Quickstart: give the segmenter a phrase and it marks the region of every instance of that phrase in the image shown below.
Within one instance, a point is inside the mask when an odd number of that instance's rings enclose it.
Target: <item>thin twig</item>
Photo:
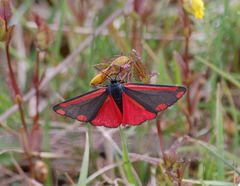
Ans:
[[[103,127],[98,127],[97,129],[101,132],[102,132],[103,137],[104,137],[108,140],[109,140],[110,143],[117,152],[121,155],[122,155],[122,151],[121,150],[117,144],[112,138],[113,137],[109,134],[108,130],[101,128]]]
[[[191,81],[191,75],[189,61],[189,45],[191,33],[190,22],[189,18],[183,7],[183,0],[178,0],[181,13],[180,16],[182,16],[184,39],[184,52],[182,57],[185,64],[185,68],[183,69],[184,73],[184,81],[188,89],[186,97],[187,101],[187,106],[189,114],[187,119],[188,123],[188,130],[190,134],[192,130],[192,122],[191,118],[193,110],[192,111],[191,95],[191,91],[190,87]]]
[[[39,69],[40,57],[40,53],[41,51],[37,49],[37,53],[36,62],[35,71],[33,79],[33,82],[35,90],[36,106],[35,104],[36,108],[33,125],[35,126],[38,125],[39,115],[39,108],[38,110],[39,106]]]
[[[25,119],[23,108],[22,99],[20,91],[16,80],[12,69],[12,63],[10,54],[9,50],[11,37],[11,32],[9,32],[9,36],[10,35],[5,42],[5,47],[7,59],[8,68],[9,70],[9,74],[13,88],[14,92],[14,98],[17,104],[20,115],[21,122],[23,129],[23,139],[27,139],[25,140],[23,140],[23,148],[26,153],[29,163],[30,173],[32,173],[32,160],[31,156],[29,152],[29,138],[27,126]]]
[[[94,34],[94,30],[92,28],[88,27],[78,27],[80,26],[73,27],[67,26],[63,26],[63,32],[67,33],[69,32],[81,35],[90,35]],[[142,33],[143,35],[143,39],[146,40],[184,40],[184,37],[180,36],[173,36],[167,37],[164,35],[163,35],[156,33]],[[37,29],[37,27],[36,23],[32,21],[28,21],[26,26],[30,28]],[[59,29],[59,25],[55,24],[52,24],[48,25],[51,30],[51,31],[55,32]],[[105,28],[100,34],[100,35],[105,36],[109,35],[109,33],[108,29]],[[119,31],[119,36],[123,38],[127,37],[126,36],[125,32],[123,32]],[[132,38],[133,36],[130,32],[128,38]],[[194,37],[194,40],[199,40],[199,37],[195,36],[197,37]]]
[[[5,44],[5,48],[7,60],[8,69],[9,71],[9,75],[12,87],[14,91],[14,95],[15,93],[14,98],[16,95],[20,95],[20,92],[16,81],[12,67],[10,54],[9,49],[9,45],[10,41],[6,41]]]
[[[73,180],[66,171],[65,173],[64,171],[64,174],[69,182],[72,186],[75,186],[75,184]]]
[[[69,159],[80,160],[81,158],[82,157],[70,155],[58,153],[47,152],[43,152],[31,151],[31,156],[34,157],[44,159]],[[0,155],[7,153],[17,153],[24,154],[26,153],[22,150],[20,149],[16,149],[10,148],[12,149],[5,149],[0,151]]]
[[[145,161],[151,164],[158,166],[162,161],[161,159],[151,157],[144,155],[142,155],[134,153],[129,153],[130,157],[130,161],[132,162],[141,161]],[[106,166],[97,171],[91,175],[87,178],[87,183],[91,182],[93,180],[97,177],[106,172],[116,167],[121,166],[125,163],[122,161],[120,161],[120,162],[109,165]]]
[[[9,70],[9,74],[11,82],[14,92],[14,96],[16,103],[17,101],[17,106],[20,113],[20,117],[22,122],[21,122],[23,126],[24,130],[24,131],[26,134],[26,135],[28,134],[27,130],[27,126],[25,120],[23,111],[21,99],[20,92],[19,88],[14,75],[12,67],[10,54],[9,50],[10,38],[8,38],[8,39],[5,43],[5,47],[7,59],[8,68]]]
[[[0,127],[1,127],[10,134],[15,135],[13,136],[18,136],[18,132],[17,132],[14,130],[10,128],[10,127],[3,123],[0,123]]]

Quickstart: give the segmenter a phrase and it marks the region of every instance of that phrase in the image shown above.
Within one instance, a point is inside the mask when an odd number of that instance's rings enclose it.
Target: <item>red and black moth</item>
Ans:
[[[186,91],[186,87],[178,86],[146,84],[122,83],[116,80],[111,80],[110,85],[105,86],[71,99],[63,102],[54,106],[53,109],[56,113],[84,122],[89,122],[95,126],[103,126],[113,128],[123,125],[123,126],[127,125],[131,126],[140,124],[147,120],[151,120],[155,118],[158,112],[165,110],[172,105],[183,96]]]

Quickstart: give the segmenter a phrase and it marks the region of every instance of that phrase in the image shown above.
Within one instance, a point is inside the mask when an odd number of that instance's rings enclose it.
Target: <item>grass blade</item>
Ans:
[[[234,186],[235,184],[228,182],[221,181],[209,180],[196,180],[186,179],[181,180],[185,183],[198,184],[202,185],[203,184],[210,186]]]
[[[204,59],[198,56],[196,56],[196,59],[200,62],[204,64],[210,68],[218,74],[233,84],[239,88],[240,88],[240,82],[235,79],[232,75],[218,68],[218,67]]]
[[[122,158],[124,162],[124,165],[123,165],[126,176],[129,183],[134,185],[138,185],[132,170],[133,168],[131,162],[129,160],[128,152],[127,148],[126,139],[124,133],[121,128],[121,127],[119,128],[121,140],[122,146]]]
[[[82,162],[79,178],[77,186],[86,186],[87,176],[88,176],[89,160],[89,148],[90,150],[89,143],[89,139],[88,132],[86,132],[86,138],[85,149]]]
[[[240,171],[234,166],[232,162],[228,161],[227,157],[226,159],[225,156],[225,155],[220,153],[218,149],[214,146],[206,143],[202,141],[193,139],[194,138],[190,138],[192,139],[190,140],[196,144],[198,144],[207,150],[211,153],[217,158],[220,160],[227,166],[233,170],[238,174],[240,175]]]
[[[66,12],[66,8],[65,1],[59,1],[61,2],[60,5],[60,12],[59,25],[58,30],[56,34],[55,46],[54,47],[53,52],[55,59],[59,60],[60,58],[59,54],[61,46],[62,38],[63,31],[64,15],[65,17],[64,13]]]
[[[221,101],[221,91],[220,84],[218,84],[217,87],[216,104],[216,115],[215,119],[216,123],[215,122],[216,132],[216,145],[221,155],[223,152],[224,141],[223,136],[224,131],[223,126],[223,117]],[[224,180],[224,165],[222,161],[220,160],[218,160],[217,168],[218,170],[218,179],[220,180]]]

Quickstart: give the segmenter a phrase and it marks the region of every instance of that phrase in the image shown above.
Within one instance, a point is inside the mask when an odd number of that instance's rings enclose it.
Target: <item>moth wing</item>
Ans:
[[[77,97],[65,101],[54,106],[53,109],[56,113],[75,119],[80,120],[78,121],[88,122],[95,118],[95,117],[103,104],[107,97],[106,87],[98,89],[97,89]]]
[[[136,125],[140,124],[146,120],[154,119],[156,117],[157,113],[166,109],[173,104],[183,96],[186,91],[186,88],[181,86],[156,85],[150,84],[124,84],[124,90],[122,99],[123,101],[123,124]]]

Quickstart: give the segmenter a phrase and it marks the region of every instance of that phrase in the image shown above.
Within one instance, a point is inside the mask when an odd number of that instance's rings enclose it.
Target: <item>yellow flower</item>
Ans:
[[[202,19],[204,16],[204,2],[201,0],[183,0],[183,5],[186,10],[191,13],[198,19]]]

